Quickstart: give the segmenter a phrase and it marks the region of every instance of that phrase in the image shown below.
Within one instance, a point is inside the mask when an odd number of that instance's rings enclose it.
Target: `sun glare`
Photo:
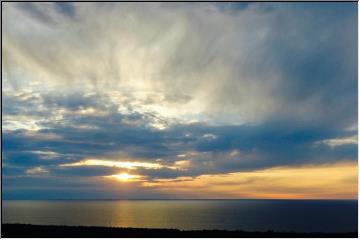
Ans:
[[[138,175],[133,175],[126,173],[119,173],[121,174],[117,174],[108,176],[107,177],[116,179],[117,180],[124,182],[135,181],[140,179],[142,177]]]

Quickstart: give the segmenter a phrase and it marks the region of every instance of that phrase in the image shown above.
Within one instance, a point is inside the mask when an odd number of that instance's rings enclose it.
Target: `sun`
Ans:
[[[115,176],[115,177],[119,179],[119,180],[126,181],[127,181],[133,178],[133,176],[127,173],[122,173]]]
[[[125,172],[126,173],[122,173],[108,176],[107,177],[113,178],[120,181],[125,182],[134,181],[138,180],[141,176],[137,175],[132,175]]]

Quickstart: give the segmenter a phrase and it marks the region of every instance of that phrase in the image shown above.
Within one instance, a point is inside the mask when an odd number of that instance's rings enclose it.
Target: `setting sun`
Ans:
[[[121,174],[111,175],[106,177],[115,178],[117,180],[124,182],[133,181],[137,180],[142,176],[137,175],[133,175],[126,173],[119,173]]]

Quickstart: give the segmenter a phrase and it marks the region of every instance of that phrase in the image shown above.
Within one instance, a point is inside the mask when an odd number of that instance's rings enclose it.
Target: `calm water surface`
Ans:
[[[98,226],[154,228],[174,228],[187,230],[192,229],[219,229],[257,231],[264,231],[268,230],[279,231],[318,232],[334,232],[357,231],[357,201],[275,200],[138,200],[64,201],[34,201],[12,200],[3,202],[3,223],[21,223],[36,224]]]

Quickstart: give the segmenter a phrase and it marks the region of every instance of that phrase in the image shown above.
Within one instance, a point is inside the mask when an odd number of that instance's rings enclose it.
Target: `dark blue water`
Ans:
[[[279,231],[314,232],[340,232],[357,231],[357,201],[303,200],[132,200],[70,201],[3,201],[3,223],[21,223],[50,225],[104,226],[125,227],[160,228],[195,229],[221,229],[255,231],[264,231],[268,230]]]

